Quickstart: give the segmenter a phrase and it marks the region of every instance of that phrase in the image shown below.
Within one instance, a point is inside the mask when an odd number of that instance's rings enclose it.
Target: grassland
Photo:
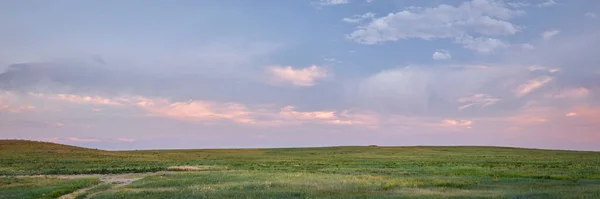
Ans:
[[[0,177],[0,198],[7,199],[46,199],[57,198],[61,196],[75,191],[82,188],[91,186],[100,182],[97,178],[66,179],[47,177]]]
[[[50,174],[108,174],[164,171],[173,166],[197,166],[199,171],[170,172],[153,174],[125,186],[113,187],[105,185],[96,189],[90,198],[399,198],[600,198],[600,153],[594,152],[526,149],[498,147],[343,147],[268,149],[161,150],[153,151],[104,151],[40,142],[5,140],[0,142],[0,175],[8,176]]]

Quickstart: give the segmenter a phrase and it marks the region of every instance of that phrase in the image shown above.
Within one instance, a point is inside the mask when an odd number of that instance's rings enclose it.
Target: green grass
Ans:
[[[0,198],[13,199],[43,199],[58,198],[58,197],[72,192],[76,190],[94,185],[100,181],[96,178],[66,179],[44,177],[0,177]]]
[[[92,188],[86,191],[81,194],[76,196],[75,199],[83,199],[88,198],[88,196],[104,191],[111,189],[114,185],[109,183],[106,183]]]
[[[554,180],[543,180],[519,178],[507,179],[496,182],[489,178],[477,178],[466,176],[455,177],[435,176],[409,176],[400,178],[389,176],[328,174],[273,172],[224,171],[220,172],[188,173],[171,174],[148,177],[123,188],[100,194],[93,198],[101,199],[124,198],[167,198],[175,196],[179,198],[350,198],[462,198],[596,198],[600,197],[600,180],[584,182],[577,182]]]
[[[170,166],[188,165],[211,169],[207,171],[184,172],[173,174],[150,176],[120,188],[101,191],[93,198],[196,198],[361,198],[365,197],[396,198],[433,198],[448,197],[463,198],[467,197],[482,198],[600,198],[600,152],[545,150],[500,147],[388,147],[365,146],[271,149],[225,149],[179,150],[119,151],[105,151],[39,142],[8,140],[0,140],[0,175],[112,173],[124,173],[158,171],[166,170]]]

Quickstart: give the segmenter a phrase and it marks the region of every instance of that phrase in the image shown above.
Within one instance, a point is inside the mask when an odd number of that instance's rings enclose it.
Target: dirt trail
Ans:
[[[74,199],[79,196],[86,193],[92,189],[105,185],[111,185],[108,189],[92,193],[91,193],[85,198],[90,198],[102,192],[108,191],[122,187],[130,184],[145,177],[150,176],[163,174],[174,173],[169,171],[160,171],[162,172],[142,173],[114,174],[96,174],[74,175],[47,175],[27,176],[30,177],[51,177],[69,179],[73,179],[94,177],[98,177],[101,182],[98,184],[93,186],[80,189],[68,194],[59,197],[59,199]]]
[[[105,185],[112,185],[109,189],[115,189],[119,187],[125,186],[137,180],[139,180],[146,176],[153,175],[157,175],[154,173],[143,173],[139,174],[127,174],[105,175],[65,175],[51,176],[53,177],[69,179],[83,178],[88,177],[98,177],[101,183],[90,187],[80,189],[68,194],[59,197],[59,199],[74,199],[78,196],[84,194],[92,189]],[[90,198],[100,192],[92,193],[85,198]]]
[[[190,166],[174,166],[167,169],[170,171],[163,171],[143,173],[136,173],[114,174],[89,174],[67,175],[44,175],[22,176],[17,177],[50,177],[68,179],[88,178],[93,177],[97,177],[101,182],[98,184],[93,186],[80,189],[68,194],[59,197],[59,199],[74,199],[83,194],[88,194],[85,199],[90,198],[100,193],[113,190],[130,184],[136,181],[144,178],[148,176],[177,173],[177,172],[194,171],[207,171],[210,169],[206,167]],[[106,185],[110,186],[106,189],[102,190],[96,190],[92,192],[88,192],[91,190]]]

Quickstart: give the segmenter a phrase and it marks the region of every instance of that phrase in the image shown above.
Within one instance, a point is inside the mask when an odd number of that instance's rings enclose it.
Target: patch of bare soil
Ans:
[[[52,176],[55,177],[69,179],[81,178],[88,177],[99,177],[100,183],[94,186],[81,189],[66,195],[59,197],[59,199],[73,199],[80,195],[85,193],[90,190],[97,187],[108,184],[113,185],[110,189],[115,189],[119,187],[125,186],[133,182],[141,179],[146,176],[150,175],[154,175],[157,173],[149,173],[147,174],[127,174],[105,175],[66,175]],[[98,193],[93,193],[86,198],[91,198]]]
[[[173,166],[166,168],[171,171],[202,171],[209,170],[209,168],[208,167],[190,166]]]
[[[104,190],[97,192],[91,193],[85,198],[91,198],[96,195],[100,193],[113,190],[130,184],[136,181],[144,178],[148,176],[175,173],[178,171],[204,171],[211,170],[207,167],[197,166],[173,166],[168,168],[169,171],[164,171],[144,173],[113,174],[91,174],[69,175],[46,175],[24,176],[19,177],[50,177],[68,179],[88,178],[93,177],[97,177],[101,182],[98,184],[93,186],[80,189],[68,194],[59,197],[59,199],[74,199],[79,196],[86,193],[92,189],[101,186],[106,185],[110,185],[109,189]]]

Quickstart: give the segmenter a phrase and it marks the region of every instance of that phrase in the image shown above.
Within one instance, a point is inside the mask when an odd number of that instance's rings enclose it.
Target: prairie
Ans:
[[[59,184],[68,182],[71,192],[85,187],[89,189],[74,196],[80,198],[600,198],[600,152],[525,149],[521,148],[464,146],[456,147],[415,146],[411,147],[357,146],[308,148],[250,149],[206,149],[127,151],[104,151],[50,143],[16,140],[0,140],[0,175],[4,176],[0,185],[0,196],[6,196],[18,190],[20,199],[36,194],[16,187],[15,183],[5,183],[10,181],[35,179],[34,175],[44,175],[39,178]],[[48,190],[65,190],[52,183],[41,183],[37,187]],[[66,179],[58,177],[76,174],[94,174],[88,178]],[[122,180],[111,180],[116,176],[131,176],[131,180],[124,184]]]

